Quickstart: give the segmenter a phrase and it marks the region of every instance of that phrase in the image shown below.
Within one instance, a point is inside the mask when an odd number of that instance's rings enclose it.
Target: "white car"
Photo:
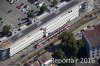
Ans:
[[[22,8],[22,12],[26,14],[30,11],[31,8],[28,6],[26,6]]]
[[[22,9],[22,12],[26,14],[30,11],[31,8],[29,6],[25,5]]]
[[[28,10],[32,9],[28,6],[26,8],[26,10],[30,11]]]
[[[27,14],[29,11],[27,11],[24,7],[22,10],[23,13]]]
[[[13,4],[14,2],[14,0],[8,0],[10,4]]]
[[[45,3],[43,2],[39,2],[38,4],[37,2],[37,7],[39,7],[39,8]]]

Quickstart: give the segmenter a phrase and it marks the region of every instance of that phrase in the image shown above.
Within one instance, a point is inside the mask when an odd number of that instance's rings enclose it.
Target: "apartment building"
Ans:
[[[100,25],[96,25],[98,26],[94,26],[88,29],[83,32],[82,33],[82,37],[85,44],[87,51],[86,49],[88,57],[96,59],[100,59]]]

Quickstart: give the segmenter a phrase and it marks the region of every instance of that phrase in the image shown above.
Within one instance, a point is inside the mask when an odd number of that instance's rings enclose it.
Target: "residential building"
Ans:
[[[44,52],[39,56],[37,56],[33,62],[31,60],[30,66],[46,66],[55,65],[53,64],[52,63],[52,57],[50,53],[48,52]]]
[[[97,26],[94,26],[82,32],[82,38],[85,44],[86,50],[87,48],[87,53],[88,57],[96,59],[100,59],[100,25],[95,25]]]

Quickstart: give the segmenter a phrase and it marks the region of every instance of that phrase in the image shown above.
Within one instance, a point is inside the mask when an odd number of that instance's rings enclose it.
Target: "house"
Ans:
[[[42,53],[38,56],[35,58],[33,59],[35,59],[33,63],[31,60],[30,66],[57,66],[54,64],[52,64],[52,57],[50,53],[48,52],[44,52]]]

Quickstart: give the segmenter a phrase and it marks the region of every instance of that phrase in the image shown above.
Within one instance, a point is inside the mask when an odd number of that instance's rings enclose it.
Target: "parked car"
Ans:
[[[16,6],[17,9],[20,9],[20,6]]]
[[[5,37],[9,37],[12,36],[12,32],[9,32],[7,36]]]
[[[25,4],[23,3],[21,3],[20,6],[20,8]]]
[[[24,7],[21,11],[25,14],[26,14],[30,11],[27,11]]]
[[[12,4],[14,3],[14,0],[8,0],[9,3]]]
[[[26,14],[30,11],[31,8],[27,5],[26,5],[22,8],[22,12]]]
[[[8,13],[11,13],[12,11],[13,10],[9,10]]]

